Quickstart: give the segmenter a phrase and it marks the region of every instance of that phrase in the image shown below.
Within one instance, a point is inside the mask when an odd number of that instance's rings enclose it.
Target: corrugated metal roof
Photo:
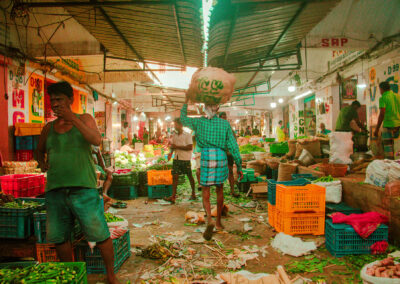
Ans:
[[[228,1],[222,1],[215,7],[211,17],[208,50],[208,64],[214,66],[223,67],[228,70],[232,70],[238,67],[263,62],[267,59],[272,57],[288,57],[294,55],[301,40],[317,23],[321,21],[332,8],[337,4],[338,0],[308,1],[282,1],[282,3],[264,3],[259,3],[251,1],[246,1],[236,0],[234,5]]]
[[[81,6],[70,6],[66,7],[69,13],[93,35],[109,51],[116,56],[160,62],[169,64],[194,66],[199,67],[203,65],[203,57],[202,50],[203,42],[201,16],[201,1],[195,0],[179,0],[166,3],[165,1],[158,4],[152,4],[103,6],[99,5],[87,12],[87,7]]]

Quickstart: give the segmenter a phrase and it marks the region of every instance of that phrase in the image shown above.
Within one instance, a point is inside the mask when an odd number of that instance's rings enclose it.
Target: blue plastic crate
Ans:
[[[325,232],[326,246],[328,250],[333,256],[337,257],[341,257],[346,255],[365,254],[370,254],[370,248],[375,242],[382,241],[388,241],[388,228],[386,225],[382,224],[366,239],[361,238],[355,231],[351,225],[343,224],[333,224],[331,218],[325,220]]]
[[[153,186],[148,186],[148,198],[155,199],[159,198],[170,197],[172,194],[172,185],[157,185]]]
[[[76,257],[77,261],[82,261],[86,262],[87,274],[106,274],[106,270],[102,256],[98,247],[94,247],[93,253],[87,243],[79,243],[76,248]],[[117,272],[121,267],[124,262],[129,258],[131,254],[130,247],[130,235],[128,230],[123,236],[118,239],[112,240],[113,244],[114,252],[114,272]]]
[[[33,209],[31,208],[18,209],[10,208],[0,208],[0,238],[25,239],[29,237],[33,234]]]
[[[110,197],[119,200],[129,200],[134,199],[138,197],[137,188],[136,186],[112,186],[109,191],[108,193]]]
[[[303,186],[311,183],[309,182],[311,181],[304,179],[299,179],[291,181],[285,181],[279,182],[275,180],[271,179],[266,181],[268,182],[268,201],[273,205],[277,204],[276,203],[276,186],[277,184],[281,184],[287,186]]]
[[[34,145],[34,141],[33,136],[16,136],[15,139],[15,149],[18,150],[35,150]]]
[[[353,214],[358,214],[363,213],[361,209],[359,209],[351,207],[345,203],[343,202],[342,202],[338,204],[332,203],[326,203],[326,213],[329,214],[336,212],[340,212],[347,215]]]
[[[300,179],[302,178],[312,180],[318,179],[319,178],[311,174],[292,174],[292,180]]]

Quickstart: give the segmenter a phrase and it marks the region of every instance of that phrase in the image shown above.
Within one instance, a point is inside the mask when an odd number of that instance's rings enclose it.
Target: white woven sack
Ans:
[[[341,181],[339,180],[335,181],[329,182],[318,182],[313,184],[315,184],[324,187],[326,190],[326,202],[335,203],[340,203],[342,199],[342,188]]]
[[[384,187],[388,181],[388,175],[391,163],[389,160],[373,160],[368,166],[366,172],[366,176],[365,183],[367,183],[381,187]]]
[[[330,158],[329,162],[339,164],[351,164],[352,162],[350,157],[353,152],[353,148],[352,133],[350,132],[332,132],[330,135]]]

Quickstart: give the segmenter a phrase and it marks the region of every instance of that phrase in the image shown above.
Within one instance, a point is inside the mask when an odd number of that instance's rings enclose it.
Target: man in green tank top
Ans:
[[[86,114],[79,115],[72,112],[71,107],[73,100],[73,90],[70,84],[66,82],[59,82],[49,86],[47,90],[50,96],[51,107],[57,117],[55,121],[48,123],[44,128],[41,134],[37,149],[38,162],[43,172],[47,170],[46,198],[47,218],[47,242],[56,244],[57,253],[61,261],[66,262],[72,261],[71,233],[73,228],[74,220],[78,219],[87,242],[95,242],[101,251],[106,268],[109,283],[119,283],[114,274],[114,254],[112,242],[97,188],[97,181],[91,145],[99,146],[102,139],[92,115]]]

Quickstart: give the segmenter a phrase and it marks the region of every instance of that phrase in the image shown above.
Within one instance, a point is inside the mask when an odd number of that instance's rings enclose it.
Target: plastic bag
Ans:
[[[289,235],[282,233],[278,233],[274,239],[271,244],[272,247],[281,251],[285,254],[286,254],[297,257],[308,254],[312,251],[317,249],[315,242],[311,241],[310,242],[306,242],[302,241],[299,237],[293,237]]]
[[[235,83],[236,79],[233,75],[228,73],[222,69],[213,67],[207,67],[198,70],[193,74],[189,88],[187,94],[191,101],[199,103],[203,103],[213,105],[217,105],[225,103],[229,101],[233,93]]]
[[[329,162],[339,164],[351,164],[352,162],[350,157],[353,153],[353,149],[352,132],[332,132],[330,135],[330,158]]]
[[[388,176],[391,164],[391,161],[387,160],[373,160],[368,166],[366,172],[366,176],[365,183],[367,183],[381,187],[384,187],[388,181]]]
[[[341,181],[339,180],[335,181],[329,182],[317,182],[313,184],[315,184],[324,187],[326,190],[326,202],[335,203],[340,203],[342,199],[342,188]]]

